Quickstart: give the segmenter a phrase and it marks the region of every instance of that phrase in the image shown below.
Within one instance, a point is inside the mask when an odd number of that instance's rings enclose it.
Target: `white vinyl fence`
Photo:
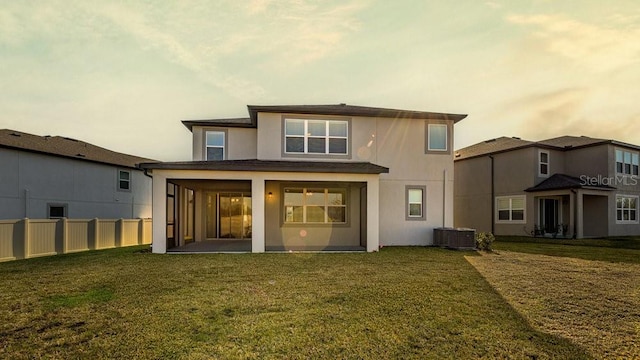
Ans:
[[[23,219],[21,220],[0,220],[0,261],[4,261],[92,250],[147,244],[151,244],[152,224],[152,219]]]

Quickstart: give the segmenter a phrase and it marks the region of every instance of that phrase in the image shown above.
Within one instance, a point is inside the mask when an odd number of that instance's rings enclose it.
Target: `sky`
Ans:
[[[191,135],[180,120],[248,116],[246,105],[346,104],[424,111],[469,114],[455,129],[456,149],[499,136],[517,136],[531,141],[566,135],[582,135],[640,144],[640,3],[636,0],[528,0],[462,0],[458,1],[364,0],[314,1],[310,0],[120,1],[22,1],[0,0],[0,127],[36,134],[67,136],[121,152],[164,161],[191,160]]]

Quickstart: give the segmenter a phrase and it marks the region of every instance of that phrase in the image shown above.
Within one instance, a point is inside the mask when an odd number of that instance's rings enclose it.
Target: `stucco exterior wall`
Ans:
[[[0,219],[41,218],[48,218],[48,204],[66,204],[68,218],[151,218],[151,179],[138,170],[52,156],[0,148],[0,165],[3,170],[0,175]],[[131,191],[118,191],[118,169],[131,171]]]
[[[205,141],[206,131],[221,131],[226,133],[225,142],[226,160],[257,159],[257,129],[253,128],[237,128],[215,127],[208,127],[194,126],[192,129],[192,159],[195,161],[202,161],[206,160],[206,156]]]
[[[491,159],[487,156],[465,160],[455,163],[454,214],[454,227],[472,228],[480,232],[492,232],[491,222],[492,220],[491,211],[492,207],[491,186]]]

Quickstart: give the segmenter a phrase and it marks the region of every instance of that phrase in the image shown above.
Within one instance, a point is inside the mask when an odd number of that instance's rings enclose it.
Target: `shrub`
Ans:
[[[479,250],[488,251],[492,251],[492,247],[491,249],[492,244],[495,240],[495,238],[493,234],[489,232],[485,233],[486,232],[480,232],[476,234],[476,248]]]

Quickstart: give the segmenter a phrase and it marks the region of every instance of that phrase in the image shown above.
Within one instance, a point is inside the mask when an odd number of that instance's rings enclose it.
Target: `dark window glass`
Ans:
[[[509,210],[501,210],[498,212],[498,216],[499,220],[510,220],[509,215]]]
[[[544,175],[548,174],[548,165],[546,164],[541,164],[540,167],[540,173]]]
[[[284,151],[291,153],[297,153],[295,152],[303,153],[304,151],[304,138],[298,137],[287,137],[286,140],[286,150]]]
[[[50,206],[49,211],[49,218],[61,218],[65,217],[65,207],[63,206]]]
[[[329,153],[334,154],[346,154],[347,152],[347,139],[329,139]]]
[[[326,151],[325,146],[326,148],[325,138],[309,138],[308,141],[308,152],[311,153],[322,153],[322,154],[326,153]]]
[[[130,190],[129,181],[120,180],[119,183],[119,188],[122,190]]]
[[[512,210],[512,220],[524,220],[524,211],[522,210]]]
[[[223,148],[209,147],[207,149],[207,160],[214,160],[212,161],[219,160],[223,160],[224,151]]]

